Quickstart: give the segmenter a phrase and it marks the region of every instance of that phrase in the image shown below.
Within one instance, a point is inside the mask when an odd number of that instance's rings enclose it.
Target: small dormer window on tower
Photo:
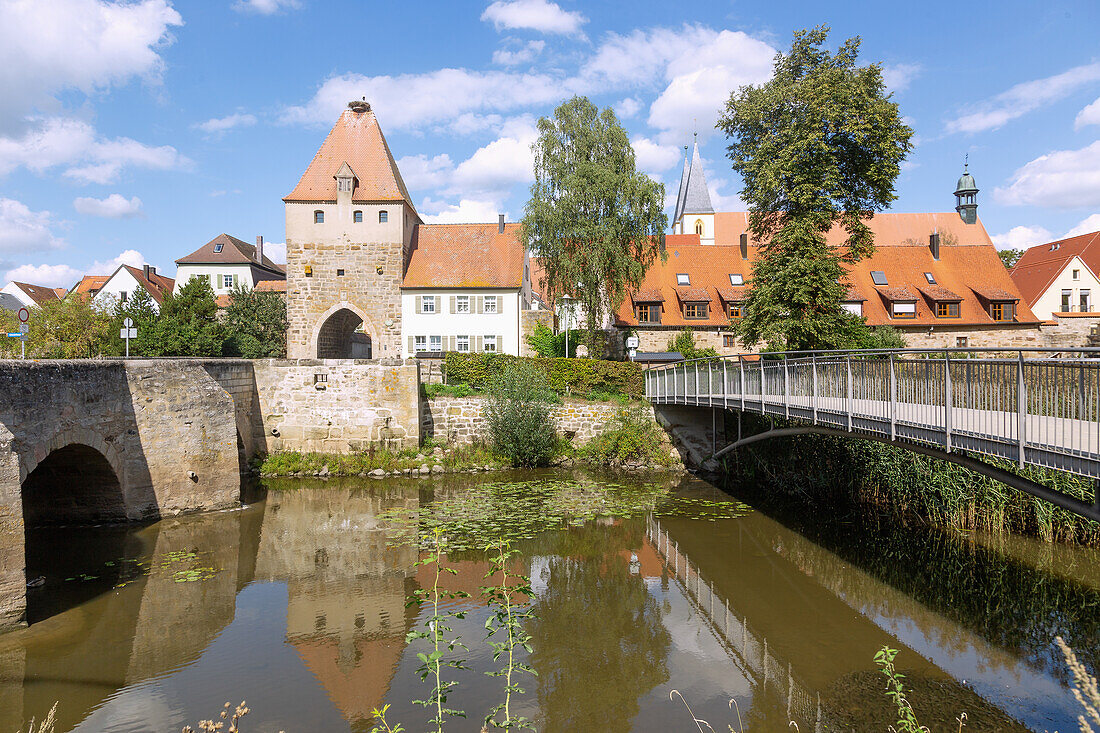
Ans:
[[[352,178],[349,176],[342,176],[337,179],[338,192],[351,192],[352,188]]]

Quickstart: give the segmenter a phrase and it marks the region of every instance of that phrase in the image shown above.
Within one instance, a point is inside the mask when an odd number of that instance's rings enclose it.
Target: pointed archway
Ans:
[[[373,357],[373,346],[371,336],[361,330],[365,323],[364,317],[351,307],[346,305],[332,309],[322,321],[316,333],[315,340],[317,358],[342,359],[356,358],[361,359],[369,359]]]

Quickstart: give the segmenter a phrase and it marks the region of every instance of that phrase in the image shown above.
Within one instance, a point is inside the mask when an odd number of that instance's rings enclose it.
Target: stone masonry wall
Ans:
[[[486,400],[480,397],[459,398],[439,397],[423,402],[421,429],[423,435],[441,440],[465,443],[486,439],[488,430],[484,409]],[[617,404],[592,403],[576,401],[568,401],[554,407],[553,415],[560,433],[580,444],[587,442],[604,430],[624,408]]]
[[[542,324],[553,330],[554,326],[554,313],[550,310],[521,310],[520,314],[521,322],[519,352],[520,357],[533,357],[537,355],[526,339],[529,335],[533,334],[538,325]]]
[[[262,430],[257,442],[260,449],[269,452],[281,450],[318,451],[340,453],[364,449],[371,443],[382,443],[396,447],[419,444],[420,430],[419,407],[419,368],[415,360],[391,365],[371,361],[347,360],[268,360],[255,362],[255,378]]]

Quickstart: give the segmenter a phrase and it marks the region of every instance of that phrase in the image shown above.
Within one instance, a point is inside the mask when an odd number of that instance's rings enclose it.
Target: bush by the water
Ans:
[[[510,364],[521,363],[531,365],[545,376],[549,388],[558,393],[584,395],[592,392],[625,395],[635,399],[642,399],[645,390],[643,370],[639,364],[631,362],[617,362],[583,358],[537,358],[519,357],[498,353],[470,353],[448,352],[445,358],[447,384],[466,384],[476,390],[486,389],[492,379]]]
[[[607,465],[616,465],[638,463],[648,466],[666,466],[670,464],[671,457],[662,440],[663,433],[651,416],[644,408],[637,407],[620,411],[608,429],[590,441],[580,449],[581,456],[594,462]]]
[[[526,361],[517,361],[507,365],[489,381],[486,414],[489,432],[494,448],[511,461],[514,466],[545,466],[554,455],[557,440],[551,408],[555,398],[542,371]]]

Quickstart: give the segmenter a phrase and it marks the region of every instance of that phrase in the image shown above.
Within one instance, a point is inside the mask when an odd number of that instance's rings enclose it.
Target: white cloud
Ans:
[[[270,259],[277,264],[286,264],[286,242],[274,242],[264,241],[264,256]]]
[[[157,51],[172,41],[170,27],[182,25],[181,15],[165,0],[145,0],[135,3],[119,3],[100,0],[0,0],[0,97],[5,101],[0,107],[0,130],[15,131],[32,110],[58,106],[55,94],[74,89],[87,94],[123,83],[136,76],[157,82],[164,65]]]
[[[994,195],[998,202],[1009,205],[1031,205],[1058,208],[1092,207],[1100,206],[1100,140],[1086,147],[1076,150],[1054,151],[1029,162],[1016,171],[1007,186],[995,188]]]
[[[1025,249],[1029,247],[1051,241],[1054,237],[1050,231],[1040,226],[1021,226],[1014,227],[1005,233],[991,235],[991,240],[997,249]]]
[[[581,26],[588,21],[580,12],[563,10],[558,4],[547,0],[497,0],[488,6],[481,16],[481,20],[491,22],[498,31],[502,29],[527,29],[547,33],[567,35],[579,35]]]
[[[5,275],[5,282],[15,281],[53,288],[61,287],[70,288],[84,276],[82,272],[67,265],[33,265],[25,264],[9,270]]]
[[[498,214],[502,212],[499,201],[494,199],[471,199],[463,198],[456,204],[448,204],[425,199],[421,213],[426,223],[475,223],[496,221]]]
[[[117,219],[122,218],[129,218],[139,215],[142,210],[142,201],[136,195],[129,200],[116,192],[103,199],[99,199],[87,197],[79,197],[74,200],[73,204],[76,211],[83,214],[100,217]]]
[[[640,111],[642,104],[637,98],[627,97],[614,104],[613,109],[617,116],[621,119],[628,119],[633,117]]]
[[[919,75],[922,70],[922,65],[915,63],[898,63],[900,64],[886,65],[882,66],[882,74],[885,85],[890,92],[898,93],[905,90],[909,85],[911,81]]]
[[[537,130],[529,117],[507,122],[502,136],[477,150],[471,157],[457,165],[451,177],[452,191],[466,193],[503,192],[511,189],[514,185],[533,181],[534,156],[531,147],[537,136]]]
[[[218,135],[223,134],[227,131],[237,127],[248,127],[256,124],[257,120],[254,115],[247,113],[236,113],[220,118],[213,118],[201,123],[197,123],[193,126],[209,135]]]
[[[283,9],[296,9],[300,7],[300,2],[297,0],[239,0],[232,5],[233,9],[239,12],[251,12],[263,15],[271,15]]]
[[[513,50],[502,48],[494,52],[492,58],[493,63],[506,66],[510,66],[528,63],[534,60],[537,56],[541,54],[545,46],[545,41],[541,40],[532,40],[517,49]]]
[[[631,145],[635,153],[637,167],[650,174],[666,171],[681,162],[682,156],[680,149],[673,145],[662,145],[642,136],[637,136],[631,140]]]
[[[25,167],[37,173],[41,173],[53,167],[67,165],[64,175],[82,182],[108,183],[114,181],[123,167],[138,167],[164,170],[189,166],[191,162],[171,146],[149,146],[129,138],[108,139],[97,136],[95,129],[85,121],[57,117],[39,121],[39,125],[18,138],[0,136],[0,175],[4,175],[19,167]]]
[[[441,188],[448,182],[454,167],[448,154],[444,153],[430,158],[426,155],[406,156],[396,161],[397,165],[406,184],[412,191]]]
[[[1080,87],[1100,80],[1100,61],[1076,67],[1059,74],[1018,84],[988,100],[974,106],[973,110],[947,122],[947,133],[961,132],[972,133],[995,129],[1042,106],[1063,98]]]
[[[53,229],[56,223],[49,211],[31,211],[24,203],[8,198],[0,198],[0,251],[14,251],[25,252],[59,248],[65,245],[65,241],[54,234]]]
[[[1100,98],[1088,105],[1079,112],[1075,119],[1075,129],[1079,129],[1087,125],[1100,125]]]
[[[25,264],[8,271],[5,276],[8,281],[14,280],[42,286],[71,288],[75,284],[86,274],[107,275],[111,274],[123,264],[139,268],[146,263],[144,256],[136,250],[130,249],[122,252],[114,258],[104,261],[96,261],[83,270],[72,267],[66,264],[56,265],[37,265]]]
[[[1067,238],[1093,232],[1100,231],[1100,213],[1089,215],[1077,225],[1068,231],[1065,236]]]

